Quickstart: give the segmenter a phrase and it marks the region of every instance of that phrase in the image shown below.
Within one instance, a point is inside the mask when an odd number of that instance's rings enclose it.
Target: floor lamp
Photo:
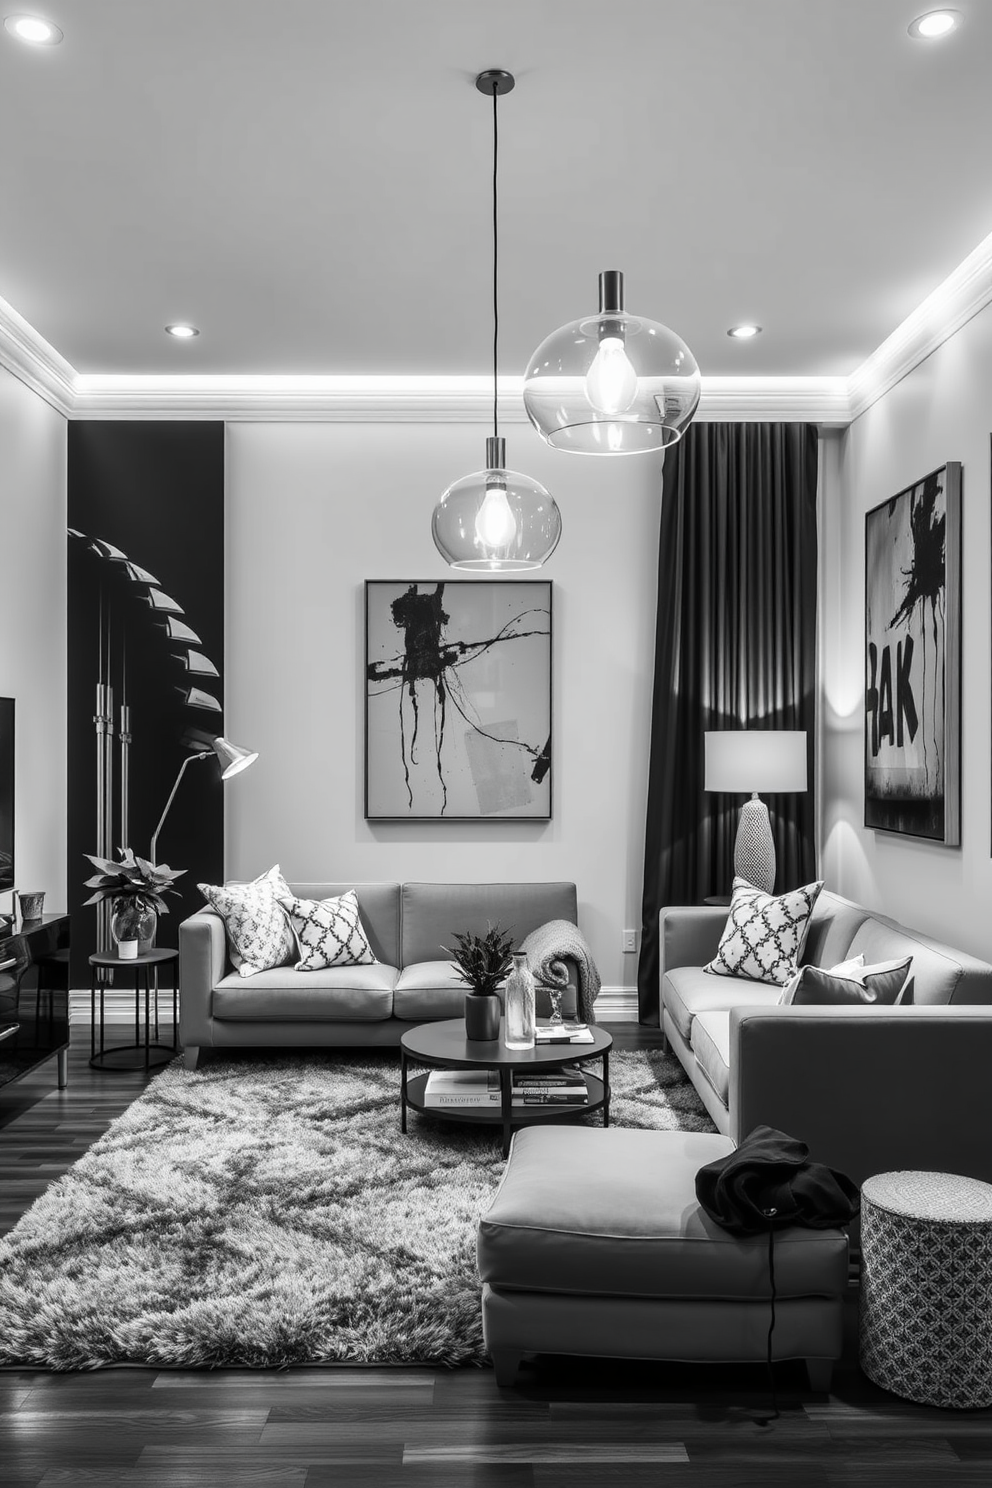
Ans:
[[[246,750],[221,737],[213,739],[211,748],[187,756],[182,763],[160,819],[151,839],[150,852],[150,861],[155,864],[157,842],[186,769],[193,761],[215,756],[221,766],[221,779],[227,780],[252,764],[258,757],[258,753]]]
[[[776,872],[775,852],[767,806],[757,793],[784,793],[801,792],[807,790],[807,736],[805,731],[765,730],[723,730],[704,734],[704,790],[714,792],[751,795],[741,810],[735,845],[734,874],[768,893],[773,892]]]

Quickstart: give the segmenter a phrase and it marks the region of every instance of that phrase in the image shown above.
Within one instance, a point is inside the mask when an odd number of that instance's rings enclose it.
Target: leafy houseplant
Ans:
[[[85,885],[95,891],[84,903],[93,906],[110,900],[112,907],[111,929],[122,957],[136,955],[139,941],[149,942],[153,939],[157,914],[169,913],[164,894],[179,894],[173,883],[187,870],[173,870],[166,865],[155,865],[137,856],[128,848],[122,848],[120,863],[92,855],[85,855],[98,871]],[[124,945],[135,945],[135,950],[125,950]]]
[[[513,937],[496,926],[490,925],[485,936],[478,936],[471,932],[453,935],[454,948],[443,947],[455,962],[456,974],[467,984],[466,1011],[466,1035],[468,1039],[490,1041],[499,1036],[500,1002],[495,993],[513,965],[512,951]]]

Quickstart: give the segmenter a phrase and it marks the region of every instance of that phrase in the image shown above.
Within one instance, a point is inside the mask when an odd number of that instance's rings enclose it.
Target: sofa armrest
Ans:
[[[211,1001],[213,988],[229,970],[226,933],[222,917],[211,911],[205,910],[189,917],[179,925],[180,1041],[184,1047],[196,1047],[213,1044]]]
[[[673,968],[687,966],[703,966],[715,956],[723,929],[727,921],[729,910],[727,906],[666,906],[661,909],[659,919],[659,973],[660,977]]]
[[[733,1009],[730,1021],[729,1135],[737,1143],[757,1124],[771,1125],[807,1143],[812,1159],[842,1170],[859,1183],[873,1173],[904,1169],[947,1171],[992,1181],[992,1151],[982,1110],[992,1058],[992,1015],[982,1007],[777,1007]]]

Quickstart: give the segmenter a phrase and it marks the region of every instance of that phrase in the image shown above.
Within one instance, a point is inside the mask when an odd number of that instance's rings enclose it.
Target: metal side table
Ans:
[[[147,1070],[167,1064],[178,1052],[178,992],[177,973],[178,951],[174,949],[154,949],[134,958],[123,959],[114,954],[96,953],[89,957],[91,972],[91,1050],[90,1065],[97,1069],[122,1070]],[[135,1002],[134,1043],[105,1048],[105,982],[97,980],[99,969],[123,973],[133,972]],[[159,973],[167,965],[172,972],[173,1043],[169,1045],[159,1042],[158,1006]],[[140,1009],[142,985],[144,992],[144,1035],[142,1040]],[[97,1000],[99,996],[99,1025],[97,1025]],[[150,1036],[154,1018],[154,1041]],[[97,1026],[99,1026],[99,1047],[97,1047]]]

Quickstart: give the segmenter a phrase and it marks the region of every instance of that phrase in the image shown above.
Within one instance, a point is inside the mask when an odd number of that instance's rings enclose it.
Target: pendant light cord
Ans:
[[[493,206],[493,378],[494,382],[493,403],[494,437],[498,439],[498,342],[499,326],[497,280],[498,258],[497,177],[498,157],[498,122],[497,105],[498,91],[497,82],[493,80],[493,180],[492,184]]]

